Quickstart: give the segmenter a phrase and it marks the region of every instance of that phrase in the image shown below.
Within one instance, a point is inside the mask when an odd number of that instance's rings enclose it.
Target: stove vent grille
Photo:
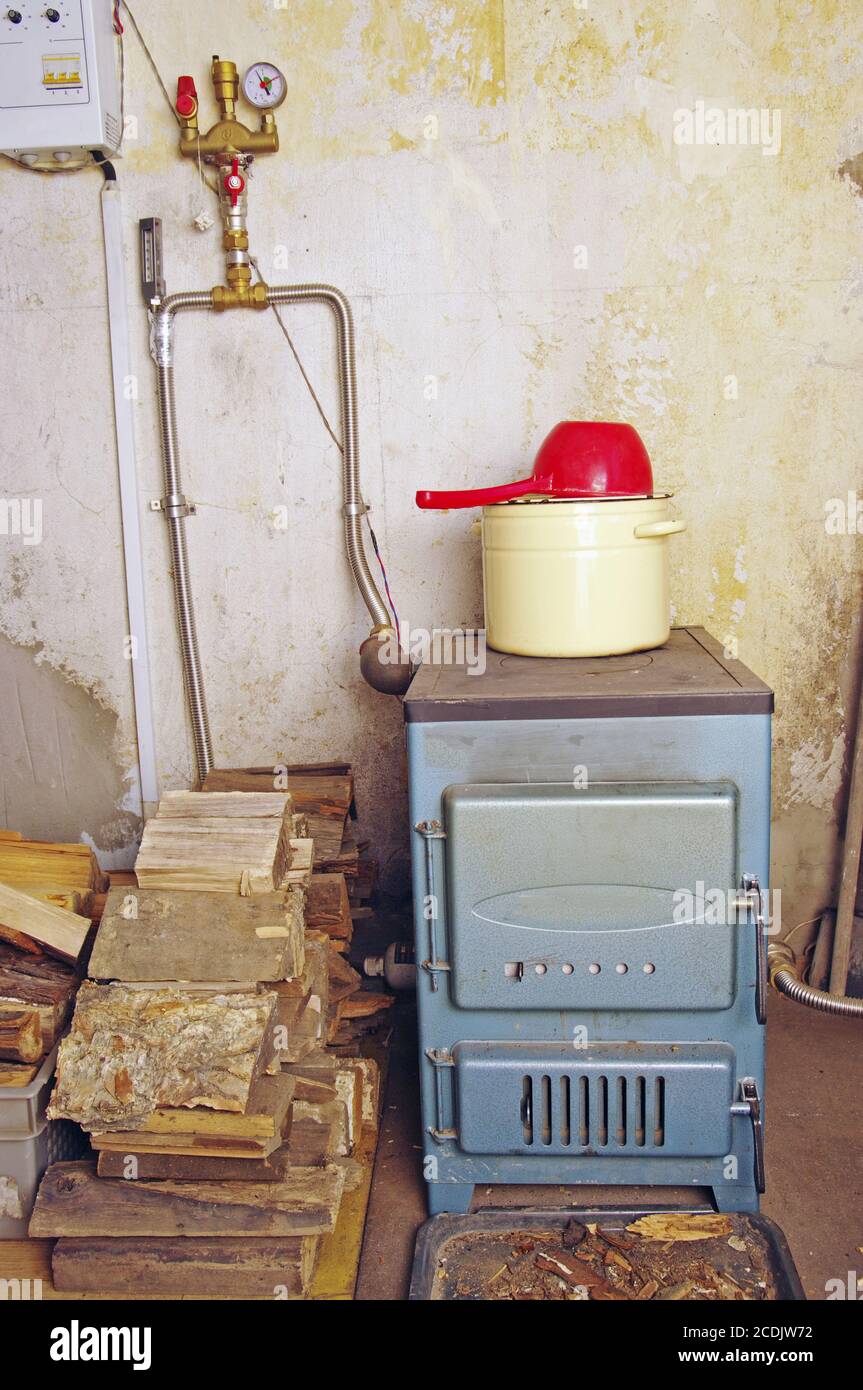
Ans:
[[[528,1148],[624,1150],[649,1148],[661,1149],[665,1142],[666,1106],[666,1079],[661,1073],[649,1076],[616,1074],[592,1076],[583,1073],[539,1074],[523,1075],[519,1114],[524,1145]]]

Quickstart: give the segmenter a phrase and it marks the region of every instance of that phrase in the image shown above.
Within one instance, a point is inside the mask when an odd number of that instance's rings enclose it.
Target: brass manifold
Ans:
[[[198,121],[198,98],[191,79],[180,78],[176,108],[180,124],[180,152],[184,156],[201,160],[218,168],[219,194],[223,217],[223,247],[226,254],[226,284],[212,288],[213,309],[220,310],[236,307],[267,308],[267,285],[261,281],[252,285],[248,233],[245,223],[245,180],[240,173],[257,154],[276,153],[280,145],[273,112],[262,112],[260,130],[251,130],[236,118],[236,104],[239,92],[239,77],[236,65],[215,55],[211,67],[211,78],[221,117],[205,134],[200,131]],[[231,200],[230,177],[240,178],[240,192]]]

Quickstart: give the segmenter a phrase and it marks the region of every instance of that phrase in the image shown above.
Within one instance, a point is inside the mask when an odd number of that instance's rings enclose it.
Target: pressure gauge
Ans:
[[[286,96],[286,82],[283,74],[273,63],[261,62],[252,65],[247,71],[243,80],[243,91],[246,98],[254,107],[261,109],[271,109],[280,105]]]

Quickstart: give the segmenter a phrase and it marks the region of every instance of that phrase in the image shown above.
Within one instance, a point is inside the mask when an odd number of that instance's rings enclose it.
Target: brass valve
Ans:
[[[236,118],[236,105],[239,89],[239,76],[236,64],[213,55],[211,77],[221,117],[206,133],[201,133],[198,124],[198,99],[192,78],[186,76],[179,78],[176,108],[180,121],[180,153],[191,158],[200,157],[209,163],[230,164],[235,155],[253,155],[278,152],[279,143],[275,120],[271,111],[262,112],[259,130],[251,130]]]
[[[257,154],[277,152],[278,135],[272,110],[263,111],[259,131],[250,130],[236,118],[236,105],[239,92],[239,75],[235,64],[216,55],[212,60],[211,77],[221,119],[205,134],[201,134],[198,124],[198,96],[191,76],[180,76],[175,108],[181,124],[180,152],[187,157],[199,158],[217,167],[219,196],[223,225],[223,245],[226,263],[225,284],[212,289],[212,306],[217,310],[239,307],[267,308],[269,291],[262,281],[253,285],[246,216],[246,178],[248,167]]]

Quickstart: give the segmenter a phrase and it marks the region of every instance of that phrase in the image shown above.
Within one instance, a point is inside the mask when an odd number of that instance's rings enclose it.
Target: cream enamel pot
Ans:
[[[481,525],[486,633],[489,646],[503,652],[536,657],[592,657],[628,653],[663,645],[670,633],[668,538],[685,529],[685,522],[671,517],[670,493],[649,496],[570,501],[532,498],[483,506]]]

